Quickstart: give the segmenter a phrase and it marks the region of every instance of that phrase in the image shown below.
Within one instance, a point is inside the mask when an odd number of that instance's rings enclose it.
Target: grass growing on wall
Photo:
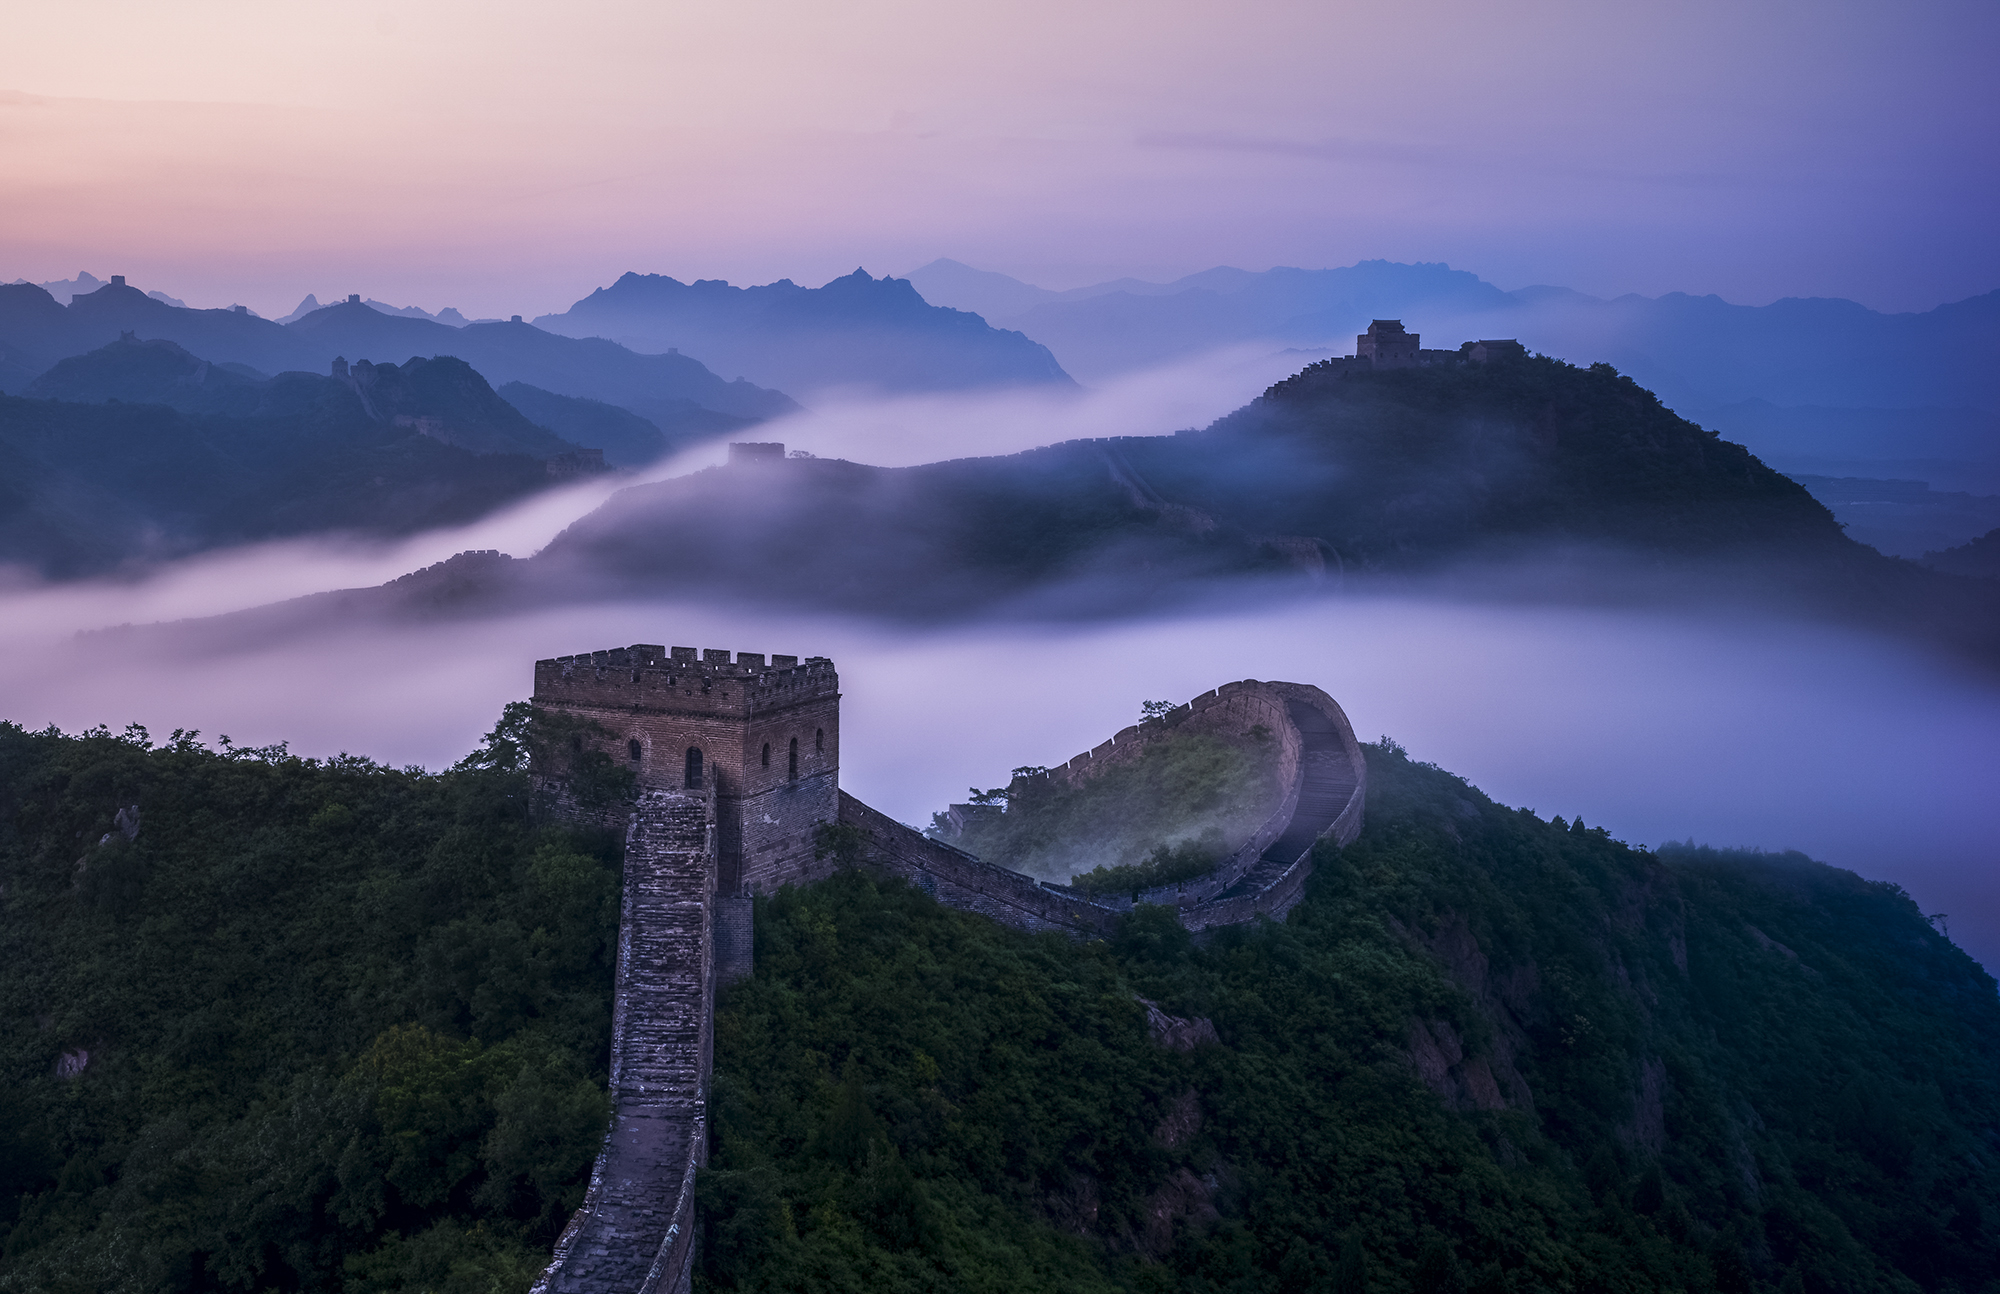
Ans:
[[[1172,850],[1189,842],[1217,840],[1233,843],[1248,837],[1277,807],[1284,793],[1277,781],[1277,741],[1265,732],[1234,743],[1206,733],[1174,733],[1152,741],[1137,759],[1111,767],[1074,787],[1050,777],[1018,774],[1006,788],[985,793],[986,798],[1005,802],[1006,812],[974,818],[954,843],[983,859],[1030,874],[1055,879],[1095,869],[1143,868],[1161,846]],[[1122,876],[1109,884],[1124,885],[1130,878]]]

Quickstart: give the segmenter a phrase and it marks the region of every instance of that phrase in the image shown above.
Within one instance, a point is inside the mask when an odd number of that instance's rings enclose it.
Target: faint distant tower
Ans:
[[[331,372],[332,376],[339,379],[347,379],[349,375],[349,365],[343,356],[338,356],[332,361]]]
[[[126,286],[126,277],[123,275],[112,275],[110,281],[111,285],[117,287],[122,287]]]
[[[1369,360],[1374,368],[1381,369],[1413,366],[1418,362],[1419,334],[1406,332],[1400,320],[1378,320],[1373,321],[1366,332],[1357,336],[1356,357]]]
[[[1516,339],[1481,339],[1464,345],[1462,349],[1467,358],[1474,363],[1486,363],[1503,358],[1526,358],[1525,347]]]
[[[361,304],[361,296],[357,293],[351,293],[348,298],[348,304]]]

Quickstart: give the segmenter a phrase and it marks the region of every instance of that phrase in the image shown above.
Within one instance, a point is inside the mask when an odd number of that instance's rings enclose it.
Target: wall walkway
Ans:
[[[611,1058],[612,1117],[585,1199],[559,1241],[551,1262],[532,1294],[677,1294],[688,1289],[694,1244],[693,1191],[696,1170],[706,1162],[706,1097],[712,1060],[713,948],[710,903],[716,881],[714,792],[648,791],[641,796],[628,829]]]
[[[751,899],[746,895],[719,896],[715,792],[648,789],[632,809],[627,834],[611,1059],[613,1114],[584,1199],[532,1294],[687,1294],[694,1256],[693,1190],[696,1172],[705,1163],[714,994],[718,983],[750,973],[752,956]],[[1283,914],[1297,902],[1311,868],[1311,849],[1322,836],[1349,844],[1360,830],[1367,771],[1358,744],[1340,707],[1315,686],[1247,680],[1209,693],[1162,724],[1132,729],[1055,773],[1078,778],[1131,757],[1155,735],[1188,722],[1266,723],[1278,740],[1290,787],[1278,812],[1207,886],[1150,900],[1177,903],[1182,922],[1193,931]],[[906,880],[944,903],[1019,929],[1099,938],[1114,932],[1123,909],[991,864],[897,822],[842,791],[837,820],[860,831],[868,864]],[[801,868],[798,880],[816,879],[839,864],[829,858]],[[552,799],[554,810],[582,811]]]

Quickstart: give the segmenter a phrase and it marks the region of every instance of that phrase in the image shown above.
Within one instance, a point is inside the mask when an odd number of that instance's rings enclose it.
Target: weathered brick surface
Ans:
[[[750,895],[718,895],[716,899],[713,919],[716,977],[718,987],[752,975],[754,964],[754,904]]]
[[[580,806],[555,770],[536,770],[537,811],[572,821],[613,825],[628,813],[611,1072],[614,1113],[583,1204],[565,1231],[535,1294],[684,1294],[689,1286],[694,1240],[693,1183],[706,1157],[706,1096],[712,1060],[713,999],[717,984],[749,974],[754,966],[751,891],[823,878],[839,863],[812,857],[818,825],[835,821],[861,828],[867,861],[954,906],[1020,929],[1098,938],[1115,930],[1120,909],[980,860],[889,818],[837,789],[838,683],[830,661],[738,654],[642,646],[536,663],[536,704],[596,719],[611,735],[605,746],[619,759],[638,741],[639,798],[633,806]],[[1153,737],[1190,723],[1244,732],[1259,722],[1273,731],[1289,790],[1277,812],[1216,875],[1189,886],[1147,892],[1148,901],[1177,903],[1190,930],[1284,914],[1302,893],[1314,841],[1325,835],[1348,844],[1360,830],[1366,766],[1344,713],[1317,687],[1247,680],[1218,689],[1154,725],[1128,730],[1054,774],[1079,779],[1135,755]],[[685,750],[703,750],[703,786],[681,786]]]
[[[537,1294],[664,1294],[686,1287],[694,1240],[692,1181],[706,1154],[706,1094],[712,1058],[713,975],[711,905],[716,869],[713,793],[650,790],[635,805],[627,840],[612,1048],[611,1085],[614,1113],[586,1197],[557,1246],[553,1262],[536,1286]]]
[[[1344,713],[1322,690],[1308,685],[1275,683],[1267,685],[1286,700],[1289,724],[1300,733],[1302,752],[1296,810],[1290,823],[1242,878],[1216,899],[1182,912],[1183,924],[1195,930],[1246,922],[1261,916],[1280,920],[1298,901],[1312,869],[1311,851],[1318,840],[1326,836],[1345,846],[1360,834],[1366,791],[1366,763]]]
[[[830,660],[809,658],[723,651],[636,644],[629,647],[542,660],[535,663],[533,701],[538,707],[592,720],[605,731],[589,743],[635,773],[642,787],[684,789],[690,752],[699,751],[703,786],[716,791],[720,883],[724,892],[773,890],[811,863],[812,828],[836,819],[839,757],[839,680]],[[561,794],[560,777],[555,769],[536,769],[537,799],[550,802]]]
[[[1094,935],[1111,932],[1118,913],[1077,896],[1070,896],[1039,883],[1024,874],[983,862],[974,856],[937,841],[873,809],[843,791],[840,797],[842,823],[860,828],[868,843],[863,855],[872,866],[917,885],[946,905],[977,912],[1012,927],[1033,930],[1055,930]],[[821,865],[828,870],[834,865],[830,859]]]

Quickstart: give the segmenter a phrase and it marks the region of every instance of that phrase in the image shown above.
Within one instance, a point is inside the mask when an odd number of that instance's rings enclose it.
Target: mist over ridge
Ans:
[[[922,5],[197,4],[16,6],[0,46],[0,662],[0,1294],[498,1294],[768,1291],[1023,1294],[2000,1294],[2000,272],[1998,6],[1480,6]]]

